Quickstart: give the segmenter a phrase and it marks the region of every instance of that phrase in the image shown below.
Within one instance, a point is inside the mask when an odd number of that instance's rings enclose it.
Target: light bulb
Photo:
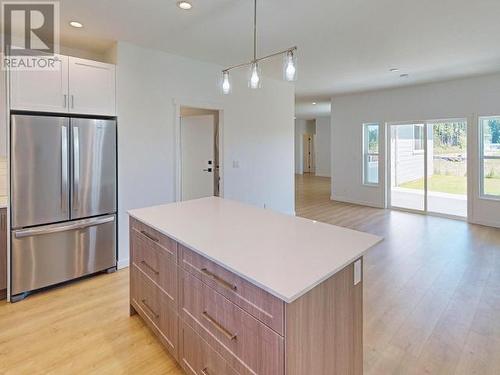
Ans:
[[[295,66],[291,63],[290,62],[287,66],[286,71],[286,76],[288,81],[293,81],[295,76],[296,71]]]
[[[257,63],[255,62],[253,62],[251,68],[251,74],[250,78],[249,83],[250,88],[255,89],[259,88],[260,87],[260,83],[259,68]]]
[[[223,94],[227,95],[228,94],[230,93],[231,87],[229,80],[229,73],[228,71],[224,71],[223,74],[223,81],[222,86]]]
[[[286,81],[294,81],[297,79],[296,58],[294,52],[290,50],[291,51],[287,51],[285,56],[284,63],[284,77]]]

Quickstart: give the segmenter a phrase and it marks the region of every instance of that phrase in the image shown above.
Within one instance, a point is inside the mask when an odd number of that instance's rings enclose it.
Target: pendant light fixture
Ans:
[[[257,58],[257,0],[254,0],[253,49],[253,60],[249,62],[244,63],[227,68],[222,71],[222,88],[223,94],[229,94],[231,91],[231,85],[229,77],[229,72],[234,69],[249,66],[248,86],[253,89],[261,88],[262,83],[262,79],[260,67],[260,62],[279,55],[283,55],[283,76],[286,81],[297,81],[297,60],[296,55],[297,47],[294,47],[259,58]]]

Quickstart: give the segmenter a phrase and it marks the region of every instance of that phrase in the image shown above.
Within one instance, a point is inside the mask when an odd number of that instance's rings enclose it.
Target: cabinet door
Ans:
[[[114,65],[73,57],[69,57],[69,75],[70,113],[114,116],[116,112],[115,109],[115,67]]]
[[[68,111],[68,56],[57,55],[57,61],[55,62],[56,70],[47,71],[11,71],[10,74],[10,101],[11,109],[16,110],[42,111],[45,112],[57,112],[59,113]]]

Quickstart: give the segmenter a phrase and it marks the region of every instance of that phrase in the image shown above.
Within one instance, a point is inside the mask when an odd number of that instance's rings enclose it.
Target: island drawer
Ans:
[[[284,302],[263,290],[231,272],[194,252],[179,243],[179,256],[181,267],[201,280],[231,301],[278,333],[283,336],[284,334]]]
[[[278,375],[284,374],[284,339],[274,331],[230,301],[225,297],[186,271],[180,271],[180,290],[181,315],[184,320],[228,362],[231,367],[241,374]]]
[[[141,234],[147,239],[150,244],[155,245],[163,249],[169,253],[174,257],[175,261],[177,261],[177,242],[170,238],[157,231],[135,219],[130,216],[130,227]]]
[[[168,296],[171,300],[177,303],[178,286],[177,265],[174,253],[166,250],[135,229],[132,229],[130,239],[131,252],[133,263],[155,282]]]
[[[160,289],[137,267],[134,264],[131,268],[132,277],[131,290],[132,307],[139,313],[146,323],[160,339],[172,355],[177,359],[178,355],[178,317],[176,307],[168,296]]]
[[[180,322],[179,339],[179,356],[181,365],[188,375],[238,375],[238,373],[230,367],[228,363],[213,349],[196,333],[186,323]]]

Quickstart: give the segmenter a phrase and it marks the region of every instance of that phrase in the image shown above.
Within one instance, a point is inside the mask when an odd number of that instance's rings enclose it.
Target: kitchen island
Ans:
[[[305,219],[289,216],[223,199],[214,197],[135,210],[130,211],[130,248],[131,252],[130,295],[131,314],[138,313],[188,374],[195,375],[305,375],[362,374],[362,257],[367,250],[383,239],[376,236]]]

